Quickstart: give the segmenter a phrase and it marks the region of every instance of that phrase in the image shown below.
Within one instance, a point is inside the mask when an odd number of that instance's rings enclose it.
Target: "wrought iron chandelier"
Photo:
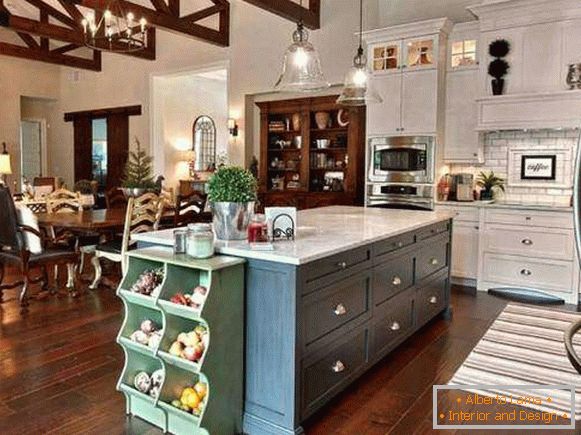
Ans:
[[[140,51],[147,48],[147,20],[143,17],[137,20],[132,12],[126,12],[119,0],[111,0],[108,4],[107,8],[102,13],[95,11],[90,11],[83,19],[81,23],[83,27],[85,39],[85,45],[92,49],[123,53]]]

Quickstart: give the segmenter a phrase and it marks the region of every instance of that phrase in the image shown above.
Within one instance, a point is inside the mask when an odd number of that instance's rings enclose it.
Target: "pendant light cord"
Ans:
[[[362,56],[363,54],[362,39],[363,17],[363,0],[360,0],[360,7],[359,28],[360,31],[359,34],[359,39],[358,56]]]

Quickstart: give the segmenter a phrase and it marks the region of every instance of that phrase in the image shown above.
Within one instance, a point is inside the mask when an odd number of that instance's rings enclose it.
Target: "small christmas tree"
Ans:
[[[152,157],[147,155],[146,151],[142,150],[139,140],[135,137],[136,151],[130,151],[126,164],[122,184],[123,188],[135,188],[152,189],[156,187],[153,176],[152,161],[153,161]]]

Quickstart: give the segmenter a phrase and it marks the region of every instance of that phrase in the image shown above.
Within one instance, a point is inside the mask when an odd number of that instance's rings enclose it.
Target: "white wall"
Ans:
[[[179,179],[188,178],[188,165],[183,160],[183,152],[192,149],[192,130],[194,121],[198,116],[207,115],[211,117],[216,124],[217,132],[216,141],[218,154],[227,151],[228,147],[229,134],[227,126],[228,113],[227,90],[227,82],[223,80],[217,80],[202,78],[197,75],[187,75],[156,77],[153,83],[153,90],[154,100],[153,109],[156,114],[155,142],[162,145],[164,153],[157,153],[156,166],[157,171],[164,174],[167,186],[177,187]]]

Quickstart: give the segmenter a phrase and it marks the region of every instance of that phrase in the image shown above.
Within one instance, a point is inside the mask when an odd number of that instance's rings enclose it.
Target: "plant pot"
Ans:
[[[491,81],[493,95],[502,95],[504,91],[504,86],[505,82],[504,79],[500,78],[501,79],[492,79],[492,83]]]
[[[217,238],[221,240],[245,240],[247,237],[247,229],[254,210],[254,202],[237,203],[231,202],[212,202],[211,206],[213,214],[213,225]]]
[[[301,115],[298,113],[294,113],[291,118],[292,120],[292,127],[293,131],[298,132],[300,129],[301,119]]]
[[[492,200],[493,198],[493,194],[492,190],[482,190],[480,193],[480,200],[486,201],[487,200]]]
[[[131,197],[136,198],[146,193],[149,190],[146,188],[120,188],[127,199]]]

